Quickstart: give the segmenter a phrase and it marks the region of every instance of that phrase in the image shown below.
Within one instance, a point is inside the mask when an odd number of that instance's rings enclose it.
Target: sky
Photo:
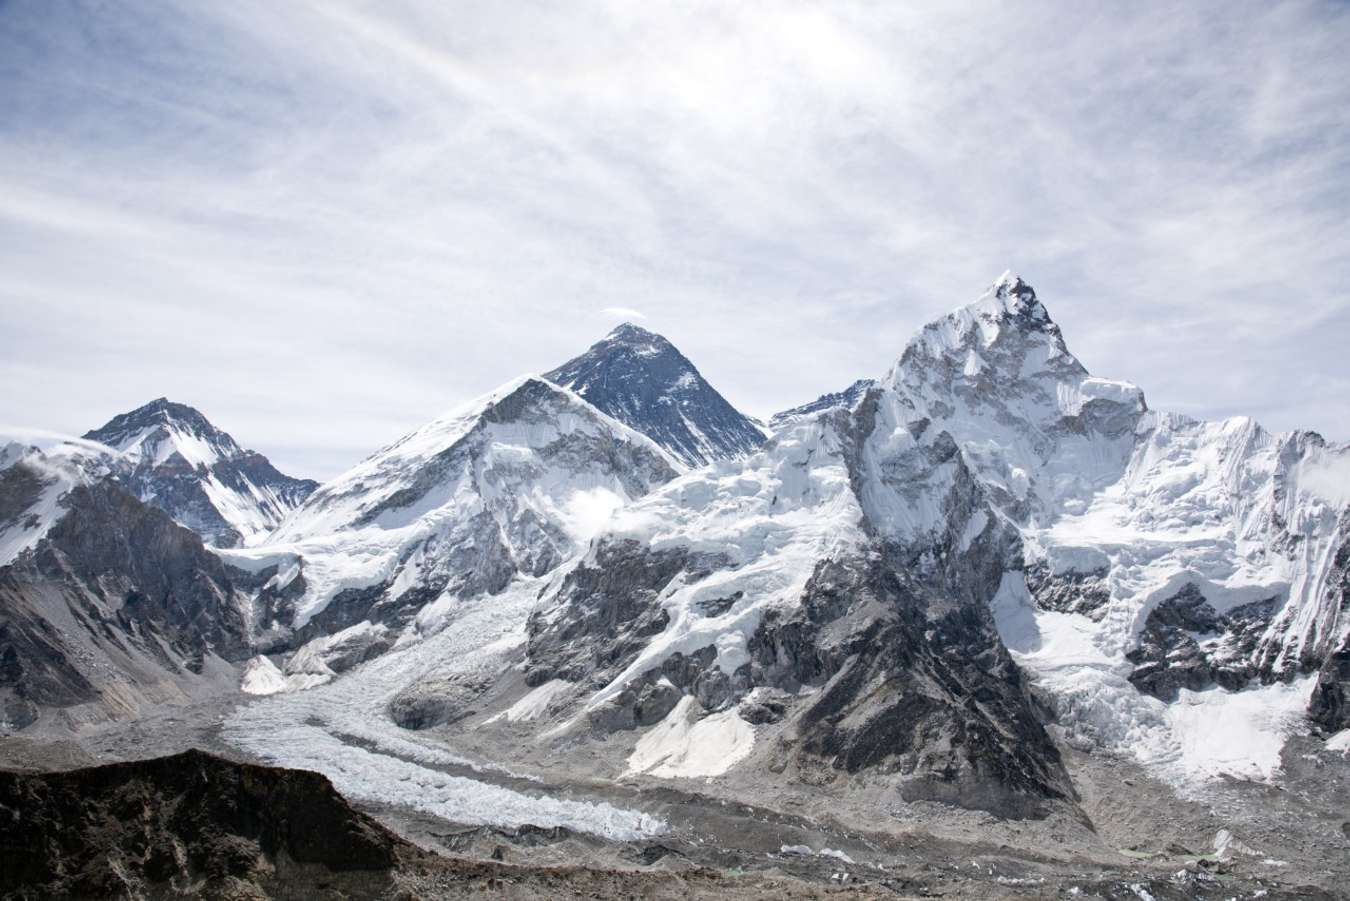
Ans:
[[[1350,440],[1350,11],[1346,3],[1058,3],[533,2],[0,0],[0,429],[81,433],[160,395],[189,404],[294,475],[327,479],[426,420],[523,372],[543,372],[578,354],[625,318],[668,336],[739,409],[761,417],[887,370],[919,326],[975,298],[1007,268],[1033,284],[1075,353],[1094,374],[1141,384],[1151,406],[1207,418],[1249,414],[1273,429],[1314,428],[1333,440]]]

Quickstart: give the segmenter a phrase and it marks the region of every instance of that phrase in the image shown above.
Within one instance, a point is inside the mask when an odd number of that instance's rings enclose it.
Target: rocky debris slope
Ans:
[[[205,548],[196,534],[176,524],[166,513],[144,504],[109,479],[72,486],[59,500],[60,514],[34,546],[0,569],[0,712],[5,729],[23,728],[35,722],[44,710],[61,710],[71,723],[134,716],[147,703],[184,700],[195,691],[220,691],[235,681],[232,664],[249,656],[250,628],[240,608],[246,600],[223,563]],[[0,487],[13,484],[24,463],[0,473]]]
[[[315,481],[293,478],[278,472],[263,454],[241,448],[230,435],[216,428],[195,408],[160,398],[133,411],[116,416],[104,426],[87,433],[83,438],[112,448],[119,457],[115,475],[134,495],[170,514],[176,521],[198,533],[209,544],[223,548],[258,542],[318,486]]]
[[[261,546],[221,554],[231,564],[258,574],[265,583],[254,603],[262,648],[276,650],[299,648],[284,664],[291,685],[320,681],[386,650],[406,628],[412,637],[435,631],[446,609],[469,598],[502,593],[514,579],[540,577],[576,555],[613,510],[676,476],[678,463],[648,439],[595,409],[576,395],[537,377],[524,377],[471,402],[403,438],[319,489]]]
[[[647,436],[689,466],[701,466],[715,460],[735,459],[749,454],[762,444],[765,436],[753,420],[737,411],[705,380],[691,362],[664,337],[625,322],[582,355],[545,374],[545,378],[577,393],[593,406]]]
[[[407,844],[365,815],[353,810],[321,774],[234,763],[196,750],[168,757],[51,774],[0,773],[0,893],[9,898],[110,898],[117,897],[268,898],[377,897],[393,886],[391,874]]]

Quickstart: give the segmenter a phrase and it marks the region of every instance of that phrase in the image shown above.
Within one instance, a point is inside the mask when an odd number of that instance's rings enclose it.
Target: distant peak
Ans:
[[[627,342],[665,342],[664,337],[630,322],[624,322],[610,331],[606,337],[608,339]]]
[[[161,412],[176,413],[185,411],[200,414],[193,408],[187,405],[171,401],[165,397],[159,397],[132,411],[127,415],[134,416],[143,414],[147,415]]]
[[[734,408],[704,380],[692,362],[665,337],[629,322],[623,322],[582,354],[543,375],[547,380],[572,392],[596,408],[655,441],[686,464],[700,466],[716,459],[727,459],[748,454],[762,444],[763,434],[753,422]]]
[[[120,417],[130,422],[140,422],[154,420],[171,420],[208,428],[213,428],[203,414],[192,406],[171,401],[165,397],[160,397]]]
[[[889,379],[925,380],[935,361],[946,360],[946,371],[964,372],[966,379],[992,365],[1008,378],[1016,378],[1023,371],[1023,361],[1029,349],[1038,345],[1047,346],[1048,354],[1043,362],[1037,364],[1043,371],[1086,376],[1086,371],[1065,345],[1062,334],[1029,284],[1010,270],[1005,272],[976,300],[928,323],[908,343]]]
[[[228,440],[228,436],[215,427],[200,411],[188,405],[171,401],[164,397],[159,397],[131,411],[116,416],[99,429],[86,433],[85,438],[116,446],[123,438],[134,432],[163,425],[174,425],[200,436],[210,436]]]

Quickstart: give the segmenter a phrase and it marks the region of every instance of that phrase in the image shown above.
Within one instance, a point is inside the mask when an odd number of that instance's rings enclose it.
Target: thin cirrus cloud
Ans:
[[[1326,2],[1093,5],[1062,3],[777,4],[582,4],[528,9],[483,2],[264,2],[98,5],[12,0],[0,5],[0,347],[1,419],[77,435],[155,396],[188,402],[295,474],[327,478],[423,421],[524,371],[545,371],[592,344],[610,319],[650,316],[732,402],[759,417],[885,370],[920,324],[974,297],[1006,267],[1034,283],[1075,351],[1096,374],[1140,382],[1153,406],[1201,416],[1254,415],[1273,428],[1307,427],[1350,438],[1343,351],[1350,327],[1350,55],[1350,7]]]
[[[631,308],[614,306],[604,308],[599,311],[603,316],[632,320],[646,320],[647,316],[641,312]]]

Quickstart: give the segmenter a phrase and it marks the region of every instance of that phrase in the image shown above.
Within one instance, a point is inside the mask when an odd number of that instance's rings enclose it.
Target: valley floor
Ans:
[[[1059,812],[1043,820],[1008,821],[939,805],[878,798],[863,785],[838,794],[825,815],[804,786],[778,786],[732,773],[709,781],[597,780],[512,762],[518,773],[486,763],[482,747],[452,749],[432,735],[342,720],[360,705],[326,707],[319,691],[271,699],[230,699],[170,711],[79,738],[47,741],[9,738],[0,743],[0,763],[11,769],[62,769],[202,747],[225,756],[274,764],[279,753],[306,755],[363,809],[431,854],[399,875],[399,884],[419,897],[767,897],[830,896],[988,898],[1337,898],[1350,874],[1350,759],[1297,737],[1287,747],[1279,786],[1244,783],[1217,784],[1186,800],[1130,763],[1063,748],[1091,825]],[[270,730],[272,752],[262,756],[241,748],[240,723]],[[393,778],[413,787],[401,794],[383,781]],[[288,725],[277,718],[283,710],[305,717]],[[352,791],[363,775],[372,783]]]

